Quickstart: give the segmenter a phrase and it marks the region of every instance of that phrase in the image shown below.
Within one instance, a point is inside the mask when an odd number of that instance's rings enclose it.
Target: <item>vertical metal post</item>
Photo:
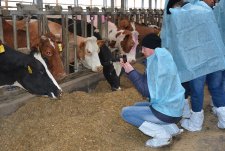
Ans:
[[[103,0],[103,7],[105,7],[106,9],[107,5],[107,1],[105,0]]]
[[[78,0],[74,0],[74,6],[78,6]]]
[[[149,0],[149,9],[152,9],[152,0]]]
[[[87,28],[86,30],[87,24],[87,19],[86,15],[81,15],[81,27],[82,33],[82,37],[87,37]]]
[[[93,36],[94,30],[93,31],[94,26],[93,28],[94,25],[93,21],[94,23],[94,15],[90,15],[91,25],[91,36]]]
[[[105,36],[104,34],[105,38],[108,38],[108,13],[105,17]]]
[[[157,0],[155,0],[155,9],[157,9]]]
[[[4,34],[3,30],[2,17],[0,17],[0,38],[4,44]]]
[[[38,8],[43,8],[43,0],[36,0],[36,4],[40,7]]]
[[[144,9],[144,0],[142,0],[142,3],[141,8]]]
[[[111,0],[111,7],[114,11],[115,4],[114,0]]]
[[[79,70],[79,66],[77,56],[78,45],[77,36],[77,29],[76,16],[72,16],[73,20],[73,25],[74,33],[73,37],[74,35],[74,59],[75,57],[74,64],[74,69],[73,67],[74,71],[74,72],[78,72]]]
[[[68,15],[62,15],[62,28],[63,26],[62,30],[63,44],[65,44],[64,50],[63,53],[63,62],[65,69],[65,70],[68,75],[69,71],[69,58],[68,60],[69,56],[69,45],[68,30]]]
[[[99,30],[100,35],[102,35],[102,20],[103,14],[102,16],[101,14],[97,16],[97,21],[98,19],[97,23],[98,21],[98,26],[97,26]]]
[[[8,0],[5,0],[5,6],[8,10]]]
[[[30,21],[29,15],[28,18],[27,16],[25,20],[26,22],[26,35],[27,45],[27,49],[31,50],[30,49],[30,36],[29,32],[30,34],[29,29],[29,19]]]
[[[128,0],[125,0],[125,4],[124,7],[125,5],[124,10],[128,10]]]
[[[124,9],[125,7],[125,0],[121,0],[121,9]]]
[[[17,49],[18,48],[17,41],[17,33],[16,20],[16,15],[12,15],[13,23],[13,35],[14,39],[13,37],[14,41],[14,49]]]
[[[42,34],[42,28],[43,30],[42,25],[41,17],[42,19],[41,15],[38,15],[37,20],[38,18],[38,36],[39,38]]]

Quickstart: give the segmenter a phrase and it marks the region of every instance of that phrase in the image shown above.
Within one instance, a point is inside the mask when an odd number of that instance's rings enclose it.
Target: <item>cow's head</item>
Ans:
[[[131,31],[125,30],[121,30],[117,31],[114,30],[110,31],[109,32],[109,46],[111,50],[114,50],[114,48],[119,49],[120,53],[124,54],[125,53],[129,53],[132,48],[135,44],[134,40],[133,39],[133,35]]]
[[[62,48],[58,45],[61,44],[52,33],[48,33],[44,35],[43,34],[40,38],[40,41],[38,45],[39,45],[39,49],[42,55],[46,60],[47,58],[47,64],[50,71],[54,77],[57,81],[63,79],[66,75],[63,64],[62,60],[60,56],[60,51]]]
[[[118,24],[118,29],[121,30],[128,30],[132,31],[136,29],[133,29],[133,26],[132,26],[130,21],[127,19],[121,19]]]
[[[4,78],[4,82],[0,84],[3,85],[13,85],[13,84],[21,87],[33,94],[40,95],[45,95],[54,98],[58,98],[61,94],[62,90],[48,69],[47,66],[44,61],[39,52],[32,53],[28,55],[22,53],[14,50],[7,46],[0,45],[4,47],[5,52],[0,54],[0,61],[2,67],[3,65],[3,68],[1,68],[0,77]]]
[[[46,95],[50,97],[55,98],[59,97],[61,94],[62,90],[52,75],[48,69],[48,68],[40,53],[36,52],[32,54],[31,55],[25,63],[24,66],[24,70],[20,71],[23,72],[19,81],[18,81],[28,92],[39,95]]]
[[[131,48],[129,52],[123,52],[123,51],[119,53],[125,54],[127,57],[127,61],[131,63],[137,62],[136,61],[136,51],[138,43],[138,32],[136,31],[132,31],[132,38],[134,42],[134,44],[132,48]],[[113,65],[117,75],[118,77],[121,73],[121,70],[122,68],[119,62],[113,62]]]
[[[82,41],[79,46],[78,54],[78,58],[81,63],[87,68],[90,69],[95,72],[99,72],[102,71],[102,67],[103,68],[100,62],[100,60],[98,54],[100,50],[100,48],[104,43],[104,41],[102,40],[97,40],[97,38],[93,36],[85,39],[85,41]]]

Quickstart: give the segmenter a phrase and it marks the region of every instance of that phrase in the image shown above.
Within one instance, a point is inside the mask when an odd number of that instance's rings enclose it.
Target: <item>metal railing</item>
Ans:
[[[3,8],[5,7],[0,7],[0,38],[4,41],[3,31],[2,24],[2,19],[12,19],[13,25],[14,48],[18,50],[17,43],[17,33],[16,22],[20,17],[25,18],[26,24],[26,29],[27,49],[30,49],[29,26],[28,26],[30,18],[35,15],[38,19],[38,25],[39,35],[47,32],[48,28],[47,23],[47,16],[54,16],[62,18],[62,38],[64,46],[63,57],[63,62],[67,73],[69,73],[69,48],[70,46],[68,36],[68,18],[72,19],[74,24],[74,43],[72,44],[75,52],[74,58],[77,58],[76,53],[77,49],[77,38],[76,23],[77,19],[81,16],[81,20],[84,21],[82,26],[82,36],[87,38],[87,28],[86,30],[87,19],[89,19],[92,26],[92,32],[93,30],[93,23],[96,18],[97,20],[97,27],[99,30],[101,36],[107,38],[108,36],[106,31],[104,36],[102,33],[102,25],[103,19],[107,21],[109,19],[117,25],[118,21],[118,18],[127,17],[134,21],[138,23],[147,25],[149,24],[153,24],[161,27],[163,11],[154,9],[132,9],[126,10],[120,9],[104,8],[100,9],[96,7],[87,7],[85,11],[80,7],[76,7],[68,6],[68,11],[63,11],[62,7],[58,5],[56,6],[45,5],[45,8],[40,8],[36,5],[25,5],[18,3],[17,6],[17,10],[7,10]],[[74,71],[79,71],[77,59],[74,59]],[[107,32],[107,23],[105,26]]]

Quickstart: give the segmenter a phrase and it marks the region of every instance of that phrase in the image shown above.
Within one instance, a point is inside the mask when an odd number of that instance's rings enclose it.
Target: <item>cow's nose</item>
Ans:
[[[54,94],[56,98],[54,99],[60,99],[60,97],[61,97],[63,93],[61,89],[58,89],[55,94]],[[53,98],[54,98],[54,97],[53,96]]]

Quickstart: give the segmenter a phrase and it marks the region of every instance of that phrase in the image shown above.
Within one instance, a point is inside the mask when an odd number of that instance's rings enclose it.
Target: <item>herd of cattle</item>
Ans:
[[[41,95],[46,95],[53,98],[57,98],[61,95],[62,91],[57,82],[66,76],[59,44],[63,40],[55,35],[62,35],[62,30],[61,19],[52,18],[48,20],[48,25],[50,32],[40,36],[38,36],[38,20],[32,19],[29,23],[30,42],[31,50],[27,55],[13,49],[14,45],[13,38],[13,30],[12,21],[3,19],[4,43],[0,42],[0,87],[6,85],[15,85],[23,88],[32,94]],[[102,26],[102,32],[104,35],[107,31],[108,39],[108,46],[94,26],[93,31],[91,28],[90,23],[87,23],[87,38],[81,36],[81,21],[77,21],[77,42],[78,48],[76,58],[74,58],[74,49],[70,47],[69,58],[69,62],[72,63],[77,59],[87,68],[95,72],[101,72],[103,69],[103,73],[106,79],[111,86],[112,90],[120,90],[120,81],[121,67],[118,62],[116,62],[112,54],[114,51],[118,51],[122,55],[126,55],[129,62],[136,62],[136,50],[137,46],[145,35],[149,33],[159,33],[159,29],[149,27],[130,21],[127,19],[121,19],[118,26],[109,21],[107,22],[108,27],[106,32],[105,25]],[[17,36],[18,48],[26,47],[27,44],[26,39],[26,24],[24,20],[16,21],[17,31]],[[74,42],[74,35],[73,22],[69,18],[68,34],[70,44]]]

